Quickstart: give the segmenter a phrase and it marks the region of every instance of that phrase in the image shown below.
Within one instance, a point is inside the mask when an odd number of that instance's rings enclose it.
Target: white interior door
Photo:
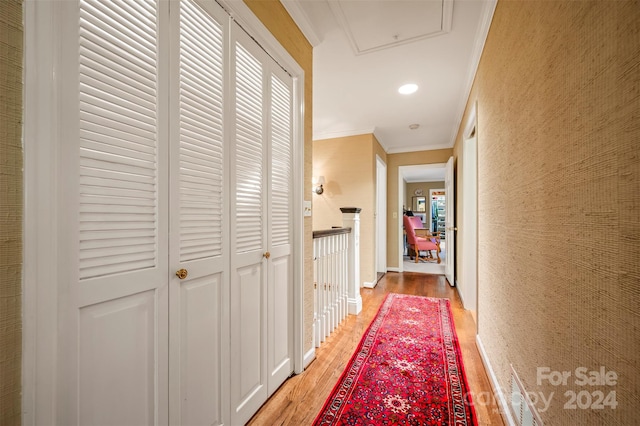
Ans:
[[[455,286],[455,240],[456,236],[454,220],[455,216],[455,204],[454,181],[454,160],[451,156],[446,164],[445,177],[445,191],[446,195],[445,200],[445,238],[446,250],[445,273],[446,278],[451,286]]]
[[[232,73],[235,77],[232,87],[235,121],[231,136],[231,193],[235,194],[231,201],[231,287],[230,291],[231,303],[231,353],[230,358],[231,374],[234,379],[231,384],[231,424],[244,424],[267,398],[267,314],[266,310],[267,290],[266,261],[267,243],[264,232],[266,219],[266,160],[264,127],[265,105],[263,97],[264,74],[261,50],[234,24],[233,29],[236,38],[232,39]]]
[[[49,113],[32,121],[48,139],[28,141],[29,153],[50,141],[51,158],[37,159],[48,171],[33,178],[39,188],[51,189],[51,211],[38,208],[35,226],[49,244],[37,248],[36,276],[51,279],[51,284],[29,281],[37,290],[37,310],[30,298],[27,308],[38,317],[32,340],[37,380],[28,383],[35,402],[30,415],[50,424],[243,424],[292,372],[293,180],[292,136],[293,80],[237,26],[233,45],[229,39],[228,17],[216,3],[197,0],[114,2],[83,0],[30,6],[41,10],[51,38],[51,65],[36,80],[53,104],[36,107]]]
[[[291,314],[292,310],[292,253],[291,249],[292,227],[292,131],[291,125],[292,103],[292,81],[241,28],[234,25],[232,45],[232,73],[234,77],[232,101],[235,111],[235,121],[231,136],[231,190],[235,195],[231,200],[231,357],[231,424],[244,424],[293,371]]]
[[[463,203],[464,209],[462,233],[463,239],[463,253],[462,276],[459,284],[461,297],[464,307],[470,311],[477,324],[477,260],[478,256],[477,247],[477,142],[475,126],[472,129],[469,137],[463,140],[463,172],[462,176],[463,184]]]
[[[183,1],[171,3],[172,41],[171,103],[170,186],[170,302],[170,424],[191,425],[220,425],[228,422],[227,384],[228,380],[228,347],[224,344],[228,331],[228,273],[228,215],[225,210],[228,205],[226,150],[224,143],[224,106],[225,98],[224,77],[228,16],[216,2]]]
[[[293,227],[293,130],[292,126],[293,104],[293,91],[292,80],[286,72],[270,60],[268,88],[267,92],[269,101],[267,119],[269,137],[267,147],[268,180],[267,239],[270,255],[267,260],[268,282],[267,308],[268,322],[268,355],[267,359],[268,377],[268,395],[272,394],[293,372],[293,324],[292,320],[293,294],[292,288],[293,272],[292,249]]]
[[[167,22],[167,6],[153,1],[126,3],[85,0],[60,4],[60,64],[56,74],[60,80],[59,129],[59,159],[57,252],[63,253],[58,270],[58,362],[55,424],[167,424],[168,366],[168,301],[167,144],[166,79],[158,70],[166,69],[167,62],[161,53],[159,31]]]
[[[381,273],[386,273],[387,265],[387,250],[386,252],[387,242],[386,234],[387,230],[387,200],[386,196],[387,188],[387,174],[386,165],[379,156],[376,156],[376,179],[377,183],[376,188],[377,193],[376,200],[376,272]]]

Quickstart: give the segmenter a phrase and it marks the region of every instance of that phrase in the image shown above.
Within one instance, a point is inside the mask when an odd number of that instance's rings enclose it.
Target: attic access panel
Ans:
[[[329,0],[328,2],[339,24],[345,33],[356,55],[367,53],[448,33],[450,31],[453,7],[453,0]]]

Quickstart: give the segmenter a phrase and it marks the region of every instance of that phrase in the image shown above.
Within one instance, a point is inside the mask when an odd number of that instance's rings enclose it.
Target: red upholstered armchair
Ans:
[[[416,216],[409,216],[403,215],[403,221],[407,239],[407,243],[409,247],[409,256],[413,250],[416,264],[419,260],[432,261],[437,259],[437,263],[440,264],[441,260],[439,256],[440,248],[439,246],[440,240],[439,236],[431,234],[428,229],[423,228],[420,218]],[[419,254],[422,251],[426,252],[426,256],[421,258]],[[433,257],[432,251],[435,251],[437,257]]]

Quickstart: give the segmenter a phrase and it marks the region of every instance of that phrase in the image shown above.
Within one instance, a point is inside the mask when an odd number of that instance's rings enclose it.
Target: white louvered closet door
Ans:
[[[292,354],[293,350],[292,308],[293,304],[292,279],[293,270],[292,259],[292,228],[293,220],[292,195],[293,191],[292,184],[293,169],[292,154],[292,112],[293,90],[291,77],[271,61],[268,78],[268,117],[267,127],[269,136],[267,146],[269,194],[267,205],[267,243],[270,254],[267,264],[268,282],[267,281],[268,347],[267,367],[268,371],[268,390],[269,396],[288,378],[293,370]]]
[[[217,3],[183,0],[171,4],[172,40],[172,86],[170,156],[170,208],[171,228],[169,241],[170,263],[173,273],[170,279],[170,424],[191,425],[220,425],[228,415],[228,401],[224,404],[223,399],[228,392],[222,385],[227,382],[228,368],[222,368],[223,362],[228,362],[223,327],[228,327],[228,210],[228,178],[226,174],[224,136],[224,82],[228,17]]]
[[[168,337],[167,244],[167,148],[166,102],[162,94],[166,92],[167,79],[157,71],[166,67],[159,49],[160,29],[166,25],[166,6],[151,0],[141,0],[133,2],[83,0],[60,4],[61,59],[57,76],[60,80],[59,129],[60,143],[58,195],[61,216],[55,218],[62,262],[58,265],[58,316],[56,420],[52,423],[69,425],[122,424],[167,424]]]
[[[235,120],[231,138],[231,164],[232,184],[231,191],[234,195],[231,201],[231,284],[230,288],[231,306],[230,312],[231,342],[231,424],[244,424],[267,399],[267,348],[266,333],[267,329],[266,304],[266,239],[264,233],[266,218],[266,161],[264,125],[265,115],[263,88],[264,75],[262,51],[234,24],[233,29],[239,40],[232,39],[232,73],[235,77],[232,87]]]
[[[55,89],[59,93],[56,157],[51,160],[60,180],[56,182],[58,207],[53,217],[38,216],[39,224],[50,223],[61,263],[56,266],[57,299],[48,307],[57,321],[58,336],[38,336],[38,342],[57,349],[47,370],[56,393],[38,398],[57,417],[50,423],[69,425],[216,425],[245,423],[292,372],[292,79],[260,47],[235,24],[216,2],[205,0],[80,0],[55,3],[55,29],[60,35]]]
[[[230,319],[231,341],[231,424],[244,424],[292,372],[291,291],[291,191],[292,168],[291,163],[291,78],[250,38],[237,25],[233,24],[231,66],[233,78],[232,91],[232,102],[235,115],[231,139],[231,218],[231,277],[230,288],[231,306]]]

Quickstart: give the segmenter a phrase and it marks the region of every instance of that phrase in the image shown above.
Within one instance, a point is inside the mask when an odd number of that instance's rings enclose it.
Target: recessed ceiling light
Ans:
[[[415,84],[411,83],[410,84],[406,84],[402,86],[398,89],[398,92],[402,94],[411,94],[417,91],[419,87]]]

